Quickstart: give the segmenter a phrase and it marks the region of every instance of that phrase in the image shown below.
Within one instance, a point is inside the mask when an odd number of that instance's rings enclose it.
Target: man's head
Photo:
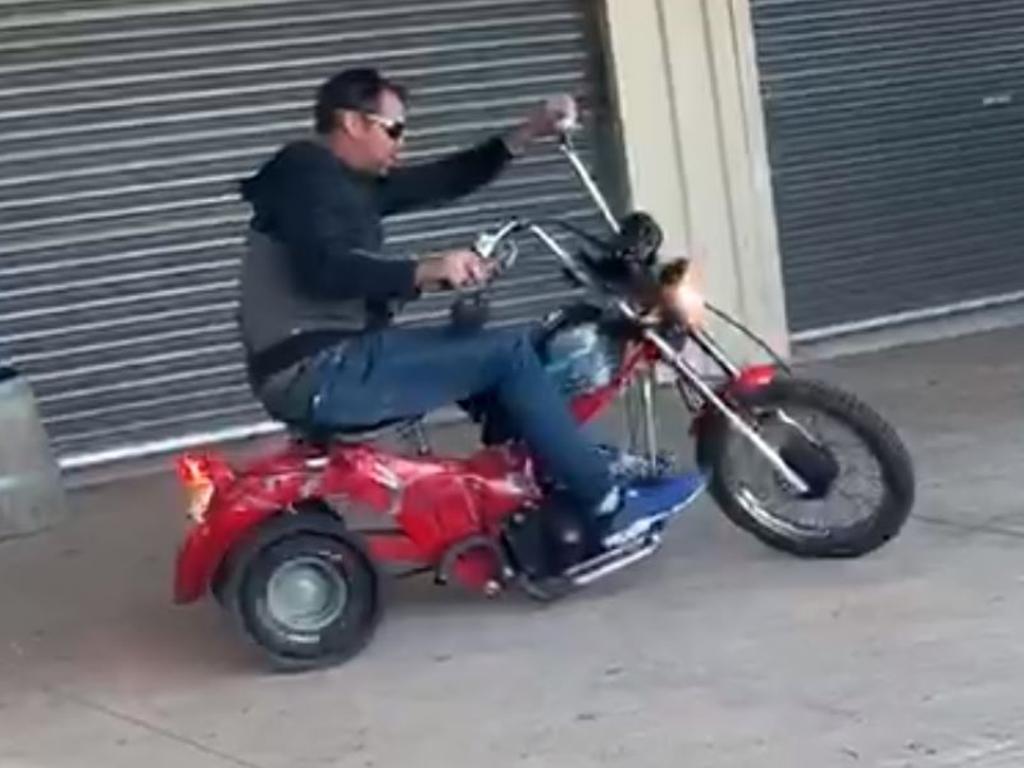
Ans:
[[[330,78],[319,88],[315,108],[315,126],[318,133],[325,137],[332,152],[350,166],[358,170],[383,175],[397,162],[403,142],[405,123],[405,90],[400,86],[384,78],[374,69],[360,68],[346,70]]]

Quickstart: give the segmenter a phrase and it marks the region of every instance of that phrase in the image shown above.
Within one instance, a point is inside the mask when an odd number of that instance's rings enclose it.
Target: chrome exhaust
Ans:
[[[660,547],[662,540],[660,533],[652,533],[643,539],[606,552],[592,559],[574,566],[566,571],[564,575],[573,586],[578,587],[586,586],[650,556]]]

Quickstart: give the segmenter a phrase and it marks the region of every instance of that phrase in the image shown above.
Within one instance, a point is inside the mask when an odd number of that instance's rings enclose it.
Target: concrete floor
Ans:
[[[492,603],[416,582],[392,588],[386,619],[369,649],[345,667],[297,676],[269,675],[209,602],[185,609],[170,604],[172,558],[183,524],[179,494],[168,475],[123,480],[74,492],[75,519],[46,535],[0,545],[0,768],[123,767],[474,766],[730,766],[841,766],[1006,768],[1024,765],[1024,458],[1024,331],[1007,331],[809,365],[811,373],[846,384],[893,419],[909,442],[919,467],[919,503],[901,538],[870,557],[850,562],[807,562],[776,554],[733,527],[705,501],[675,526],[659,556],[563,603],[545,608],[511,596]]]

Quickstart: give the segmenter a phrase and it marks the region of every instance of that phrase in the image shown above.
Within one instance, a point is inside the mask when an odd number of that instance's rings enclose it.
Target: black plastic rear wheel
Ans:
[[[213,589],[221,605],[233,615],[244,634],[262,650],[277,670],[295,671],[339,664],[357,654],[371,639],[381,612],[380,589],[377,570],[359,542],[339,520],[314,512],[277,516],[255,530],[225,559]]]

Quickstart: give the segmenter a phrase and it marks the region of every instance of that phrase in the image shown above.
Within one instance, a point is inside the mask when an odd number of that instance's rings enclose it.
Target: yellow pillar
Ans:
[[[703,259],[709,299],[739,317],[786,354],[788,346],[780,262],[748,0],[604,0],[616,102],[621,123],[631,204],[656,216],[666,232],[666,250],[684,250]],[[752,357],[752,348],[740,342],[728,346]]]

